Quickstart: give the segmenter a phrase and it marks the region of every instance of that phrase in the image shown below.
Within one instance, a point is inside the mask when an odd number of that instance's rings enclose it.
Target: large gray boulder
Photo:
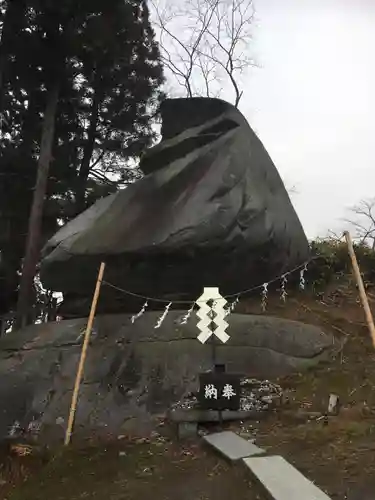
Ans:
[[[79,305],[76,311],[71,307],[71,314],[82,314],[87,312],[100,260],[107,262],[106,279],[115,285],[143,295],[192,301],[201,293],[204,286],[219,286],[221,294],[230,294],[260,284],[301,264],[308,259],[308,242],[282,181],[269,155],[240,112],[230,104],[217,99],[194,98],[168,100],[161,106],[162,122],[162,141],[145,154],[140,165],[146,176],[122,191],[100,200],[60,230],[46,245],[41,266],[41,280],[48,289],[64,292],[64,298]],[[123,301],[106,288],[103,292],[100,308],[106,312],[122,311],[125,306],[132,310],[139,306],[128,297]]]
[[[95,430],[99,432],[120,433],[131,423],[138,429],[152,420],[153,415],[163,413],[184,396],[197,388],[198,373],[212,369],[212,347],[208,344],[202,345],[197,339],[196,317],[191,319],[186,326],[178,323],[183,311],[172,311],[166,318],[160,330],[154,328],[159,312],[148,312],[133,324],[128,315],[109,315],[97,317],[85,367],[84,377],[80,392],[77,419],[77,429]],[[0,437],[4,437],[17,422],[24,428],[34,421],[46,428],[58,429],[62,433],[66,425],[86,320],[76,319],[30,326],[21,331],[9,334],[0,341]],[[228,319],[230,338],[226,344],[217,346],[217,362],[226,364],[227,371],[264,378],[271,378],[306,368],[327,357],[333,340],[317,327],[279,318],[233,314]]]

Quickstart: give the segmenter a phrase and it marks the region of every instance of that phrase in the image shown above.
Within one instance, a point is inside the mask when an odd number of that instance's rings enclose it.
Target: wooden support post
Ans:
[[[73,425],[74,423],[80,385],[83,373],[87,350],[89,343],[94,318],[95,314],[105,267],[105,263],[102,262],[99,269],[95,290],[91,306],[91,308],[85,333],[81,354],[77,371],[75,383],[72,397],[70,410],[68,423],[65,436],[65,445],[69,445],[71,438]]]
[[[356,256],[355,254],[351,237],[348,231],[345,231],[344,234],[348,247],[349,254],[351,259],[353,271],[358,287],[361,302],[364,309],[367,323],[372,342],[375,349],[375,327],[373,318],[366,293],[359,267]]]

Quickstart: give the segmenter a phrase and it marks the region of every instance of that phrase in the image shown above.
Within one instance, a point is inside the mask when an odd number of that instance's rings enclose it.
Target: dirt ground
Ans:
[[[284,392],[283,404],[258,422],[246,422],[227,426],[238,432],[247,434],[270,453],[281,454],[326,492],[334,500],[374,500],[375,492],[375,350],[372,346],[364,320],[364,314],[353,293],[337,287],[328,291],[320,301],[307,296],[291,296],[285,305],[277,298],[270,299],[267,313],[318,325],[336,336],[334,359],[304,373],[279,380]],[[247,471],[237,465],[233,467],[197,443],[180,445],[167,439],[157,438],[149,442],[119,440],[108,446],[92,446],[72,449],[57,456],[46,464],[31,456],[18,458],[0,470],[0,498],[10,500],[33,500],[51,498],[58,500],[94,499],[99,500],[176,500],[227,500],[234,497],[238,500],[265,500],[257,485],[252,482]],[[339,415],[327,418],[320,416],[326,412],[330,392],[338,394],[341,404]],[[248,301],[243,312],[259,313],[259,304]],[[370,293],[371,305],[375,304],[374,298]]]
[[[323,299],[319,301],[299,296],[293,297],[284,305],[274,299],[271,305],[272,314],[321,326],[324,330],[335,335],[335,347],[334,360],[306,372],[279,380],[284,392],[284,404],[271,416],[258,424],[245,424],[242,428],[256,434],[256,443],[272,453],[280,453],[320,487],[333,499],[364,500],[375,500],[375,353],[364,318],[364,313],[357,299],[356,292],[344,285],[327,291]],[[340,413],[327,419],[316,417],[321,413],[327,412],[329,393],[339,395]],[[375,297],[369,292],[370,306],[375,314]],[[246,312],[254,312],[254,306],[250,305]]]
[[[238,500],[264,500],[258,493],[258,487],[251,484],[245,470],[240,467],[233,467],[218,457],[205,451],[198,445],[183,446],[170,443],[130,443],[123,440],[109,446],[94,446],[71,450],[57,458],[33,475],[25,482],[12,490],[3,491],[3,499],[12,500],[42,500],[50,498],[57,500],[77,500],[81,499],[104,500],[180,500],[226,500],[232,497],[234,491]]]

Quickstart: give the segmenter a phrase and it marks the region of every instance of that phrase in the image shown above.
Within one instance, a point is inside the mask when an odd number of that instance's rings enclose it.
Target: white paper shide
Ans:
[[[226,343],[230,337],[226,332],[226,328],[229,326],[225,319],[227,312],[224,307],[227,303],[226,299],[220,295],[218,287],[205,287],[202,295],[197,299],[196,303],[199,307],[197,315],[200,319],[197,325],[198,329],[202,332],[198,335],[198,339],[203,345],[213,334],[224,343]],[[212,329],[212,324],[213,322],[216,328]],[[208,302],[212,302],[212,306],[208,305]]]

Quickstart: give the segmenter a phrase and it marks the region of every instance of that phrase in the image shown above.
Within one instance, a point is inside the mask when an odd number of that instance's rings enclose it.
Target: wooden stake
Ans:
[[[372,314],[366,294],[365,289],[359,267],[356,256],[355,254],[351,237],[348,231],[345,231],[344,234],[348,247],[349,254],[351,259],[353,270],[354,275],[358,286],[360,298],[363,308],[364,308],[367,324],[374,348],[375,348],[375,327],[373,318]]]
[[[69,445],[71,438],[72,430],[74,422],[80,386],[83,373],[87,350],[89,343],[94,318],[95,314],[105,267],[105,263],[103,261],[100,266],[94,294],[91,306],[91,308],[85,333],[80,359],[77,371],[75,383],[71,403],[68,424],[66,431],[64,444]]]

